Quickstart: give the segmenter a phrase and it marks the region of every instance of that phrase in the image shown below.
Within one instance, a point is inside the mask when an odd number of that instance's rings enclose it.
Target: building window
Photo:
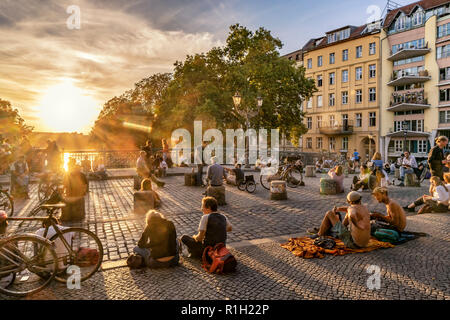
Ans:
[[[329,62],[330,64],[334,64],[335,62],[335,53],[330,53],[329,58]]]
[[[322,107],[323,105],[323,100],[322,95],[318,95],[317,98],[317,107]]]
[[[420,56],[416,57],[405,59],[394,61],[394,66],[400,66],[402,65],[411,63],[424,61],[424,56]]]
[[[321,67],[323,64],[323,57],[322,56],[318,56],[318,67]]]
[[[372,127],[376,126],[376,112],[370,112],[369,115],[369,126]]]
[[[374,63],[373,65],[369,65],[369,78],[375,78],[376,76],[376,66]]]
[[[329,83],[330,85],[334,85],[335,83],[335,73],[333,72],[334,73],[330,73],[329,76]]]
[[[329,118],[329,125],[330,127],[334,127],[336,125],[335,121],[335,117],[334,115],[330,115]]]
[[[348,150],[348,137],[343,137],[342,140],[342,150]]]
[[[362,113],[356,113],[356,127],[362,127]]]
[[[428,150],[427,145],[427,140],[418,140],[418,153],[427,153]]]
[[[376,101],[376,88],[370,88],[369,91],[369,102],[373,102]]]
[[[439,47],[436,48],[437,55],[437,59],[439,59],[446,58],[450,56],[450,44],[448,45],[447,45]]]
[[[322,78],[323,79],[322,75],[318,75],[317,78],[317,85],[318,87],[322,87],[323,83],[323,82]]]
[[[425,46],[425,39],[423,38],[415,40],[414,40],[392,46],[392,54],[394,54],[404,49],[417,49],[424,48]]]
[[[317,116],[317,127],[320,128],[322,127],[322,116]]]
[[[438,99],[442,102],[450,101],[450,89],[442,89],[444,90],[440,90],[440,99]]]
[[[316,146],[318,150],[322,150],[323,148],[323,141],[322,137],[317,137],[316,142]]]
[[[336,140],[335,137],[330,137],[329,140],[329,149],[330,151],[334,151],[335,149],[336,144]]]
[[[448,23],[437,27],[437,37],[439,38],[444,37],[450,34],[450,23]]]
[[[312,59],[311,58],[307,60],[307,67],[308,69],[312,69]]]
[[[300,59],[300,54],[296,54],[295,59],[297,61],[301,60]]]
[[[419,10],[415,12],[412,18],[412,22],[413,26],[418,26],[423,24],[423,11],[421,10]]]
[[[356,46],[356,58],[361,58],[362,56],[362,46],[358,46],[357,48]]]
[[[376,43],[374,42],[372,43],[370,43],[369,46],[369,55],[373,55],[376,54]]]
[[[342,94],[342,104],[348,104],[348,91],[343,91]]]
[[[308,129],[312,129],[312,117],[307,117],[307,127]]]
[[[441,68],[440,71],[440,81],[445,80],[450,80],[450,67],[445,67],[447,68]]]
[[[329,95],[329,105],[330,107],[335,105],[335,95],[336,94],[332,93],[330,94]]]
[[[354,70],[356,70],[356,80],[362,80],[363,70],[362,72],[362,67],[358,67]]]
[[[362,103],[362,91],[361,89],[357,89],[356,92],[356,103]]]
[[[344,83],[348,82],[348,70],[343,70],[342,73],[342,82]]]
[[[397,31],[405,29],[406,17],[402,14],[397,20],[395,24],[395,28]]]
[[[403,140],[395,140],[394,142],[395,152],[403,152]]]
[[[306,148],[308,149],[312,149],[312,138],[308,137],[307,139],[306,137]]]
[[[348,61],[348,49],[346,49],[342,51],[342,60],[344,61]]]
[[[312,107],[313,101],[313,97],[310,97],[307,102],[307,109],[311,109]]]
[[[450,110],[445,110],[447,111],[440,111],[439,114],[439,123],[450,123]]]

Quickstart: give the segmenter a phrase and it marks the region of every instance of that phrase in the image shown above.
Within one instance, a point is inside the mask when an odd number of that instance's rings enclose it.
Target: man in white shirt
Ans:
[[[414,173],[418,166],[415,157],[411,155],[409,151],[405,151],[404,153],[404,157],[400,169],[400,178],[401,182],[398,186],[404,186],[404,180],[405,174],[410,173]]]

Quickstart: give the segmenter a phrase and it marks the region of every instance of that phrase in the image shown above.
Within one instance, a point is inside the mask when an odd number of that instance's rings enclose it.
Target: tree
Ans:
[[[21,137],[29,134],[33,129],[31,126],[26,125],[24,119],[20,116],[17,108],[13,108],[10,102],[6,100],[2,100],[0,97],[0,133],[4,138],[8,138],[14,143],[20,141]]]
[[[237,90],[242,97],[241,107],[257,113],[256,98],[260,95],[263,99],[263,106],[251,122],[251,127],[257,129],[263,127],[267,129],[277,128],[293,140],[297,140],[300,135],[307,131],[303,121],[303,113],[300,108],[301,102],[309,98],[316,89],[313,80],[305,79],[305,68],[295,66],[294,62],[280,57],[278,50],[282,48],[281,40],[273,37],[268,30],[261,28],[253,32],[237,24],[230,27],[230,32],[224,47],[216,47],[205,53],[188,56],[184,62],[176,61],[174,76],[163,97],[161,107],[157,116],[158,120],[155,124],[156,130],[167,135],[176,128],[192,129],[193,121],[201,119],[208,122],[210,126],[221,129],[245,126],[245,118],[234,109],[232,97]]]

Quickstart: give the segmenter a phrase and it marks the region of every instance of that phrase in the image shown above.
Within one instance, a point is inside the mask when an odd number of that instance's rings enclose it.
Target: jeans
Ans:
[[[177,266],[179,261],[179,250],[177,250],[177,252],[173,259],[169,260],[170,261],[162,262],[157,260],[151,257],[151,250],[148,248],[141,248],[137,246],[133,249],[133,252],[140,255],[144,258],[145,264],[147,267],[152,268],[165,268],[170,267]]]
[[[406,168],[402,166],[401,168],[400,166],[400,180],[403,181],[404,181],[404,178],[405,174],[411,173],[415,173],[414,169],[412,168]]]

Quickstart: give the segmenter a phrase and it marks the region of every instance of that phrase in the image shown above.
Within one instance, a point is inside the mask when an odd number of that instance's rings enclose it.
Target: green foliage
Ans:
[[[4,138],[8,137],[12,142],[16,142],[20,140],[22,136],[26,136],[34,129],[30,126],[27,126],[23,118],[19,114],[18,109],[14,109],[9,101],[0,99],[0,133]]]

